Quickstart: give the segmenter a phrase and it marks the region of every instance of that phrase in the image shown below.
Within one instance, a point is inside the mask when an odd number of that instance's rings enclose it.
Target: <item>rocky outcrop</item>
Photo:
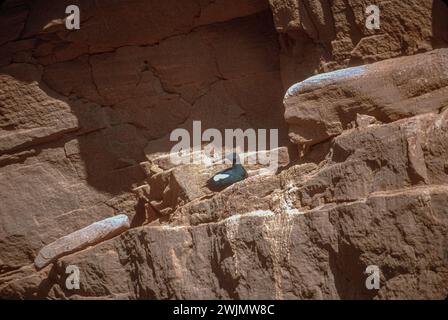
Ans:
[[[277,37],[266,1],[236,1],[231,5],[226,1],[187,1],[181,2],[139,1],[123,4],[103,4],[92,1],[23,1],[7,0],[2,5],[0,24],[5,26],[0,32],[0,273],[10,272],[32,263],[41,248],[59,238],[95,222],[125,212],[133,226],[140,224],[145,213],[132,189],[143,185],[146,175],[139,164],[156,152],[168,152],[173,144],[169,139],[170,132],[177,127],[191,130],[192,120],[201,120],[203,128],[280,128],[284,146],[287,140],[287,127],[282,118],[282,88],[279,70]],[[81,30],[71,33],[64,28],[65,6],[78,3],[81,10]]]
[[[295,143],[303,145],[313,145],[326,140],[332,136],[339,135],[345,130],[353,126],[357,114],[370,115],[383,122],[390,122],[415,115],[433,112],[438,112],[448,105],[448,50],[440,49],[428,53],[383,61],[364,66],[354,67],[318,75],[292,86],[285,95],[285,118],[290,127],[290,137]]]
[[[253,207],[258,209],[261,205],[258,194],[268,194],[278,187],[278,179],[273,175],[281,168],[287,166],[290,161],[288,148],[283,147],[266,151],[247,153],[238,153],[249,177],[248,181],[243,182],[244,188],[238,201],[231,192],[232,188],[222,192],[222,199],[216,204],[216,198],[204,202],[199,200],[212,198],[213,193],[207,186],[207,180],[217,172],[232,165],[230,160],[222,161],[218,158],[215,162],[202,151],[198,154],[188,153],[183,157],[187,158],[197,157],[196,163],[189,163],[177,165],[173,164],[170,159],[171,154],[161,155],[156,155],[141,163],[147,177],[147,183],[135,189],[135,193],[140,201],[144,203],[145,210],[148,223],[156,218],[164,217],[173,223],[182,224],[185,219],[216,221],[225,216],[225,212],[229,209],[229,205],[234,207],[233,211],[247,210],[249,202],[253,202]],[[254,180],[261,183],[254,184]],[[254,201],[248,201],[251,197]],[[204,205],[209,201],[210,205]],[[231,200],[228,195],[232,195]]]
[[[448,23],[446,17],[448,13],[448,9],[443,0],[425,0],[393,1],[383,0],[377,1],[323,0],[296,1],[292,0],[270,0],[276,30],[280,33],[282,77],[285,88],[307,78],[314,73],[322,73],[346,67],[359,65],[403,55],[411,55],[438,48],[448,46]],[[380,28],[371,30],[365,27],[367,19],[370,13],[366,13],[366,8],[370,5],[377,5],[380,11],[379,20]]]
[[[0,39],[0,298],[105,299],[381,299],[404,298],[442,299],[448,296],[448,169],[447,48],[447,8],[441,0],[415,1],[380,1],[381,29],[365,29],[365,1],[257,1],[128,1],[125,8],[119,3],[5,0],[0,15]],[[279,166],[276,171],[260,165],[246,165],[250,177],[219,192],[212,192],[204,184],[211,175],[230,164],[209,162],[181,165],[170,162],[170,131],[181,127],[191,133],[193,120],[202,120],[202,129],[249,128],[279,128]],[[130,229],[101,243],[75,236],[87,226],[118,215],[129,221]],[[75,3],[81,7],[81,31],[64,30],[65,6]],[[367,290],[365,269],[372,264],[380,269],[380,289]],[[80,272],[80,289],[66,288],[66,267],[76,265]]]
[[[97,297],[112,299],[120,298],[192,299],[215,298],[304,299],[365,298],[445,298],[448,290],[447,244],[448,234],[447,188],[448,174],[447,165],[448,110],[429,112],[385,123],[359,115],[357,121],[360,125],[349,128],[325,142],[314,145],[300,161],[276,174],[255,175],[220,192],[201,197],[183,198],[186,202],[177,206],[165,224],[160,217],[147,225],[135,228],[113,239],[81,252],[62,258],[53,267],[6,282],[1,289],[2,294],[18,298],[31,297],[78,298]],[[65,267],[69,265],[76,265],[82,270],[83,280],[79,291],[65,289]],[[377,265],[382,272],[379,290],[366,290],[364,269],[370,265]],[[335,100],[335,105],[345,100]],[[327,84],[321,83],[315,90]]]
[[[54,261],[58,258],[83,249],[96,244],[113,237],[121,233],[129,228],[129,221],[127,215],[118,215],[92,224],[91,225],[65,236],[47,245],[40,250],[34,262],[36,268],[40,269]]]
[[[40,285],[45,291],[39,291],[29,285],[31,275],[9,283],[1,289],[3,294],[12,293],[17,297],[23,297],[17,287],[26,287],[24,292],[53,297],[81,298],[86,297],[119,298],[261,298],[443,298],[447,295],[448,277],[446,243],[448,232],[447,207],[448,187],[435,181],[447,173],[431,166],[432,155],[444,151],[430,137],[437,136],[446,141],[448,130],[447,125],[448,112],[438,115],[432,114],[401,120],[395,123],[352,129],[339,136],[332,142],[331,155],[321,167],[302,164],[283,171],[277,178],[280,183],[265,201],[264,207],[253,211],[244,211],[243,205],[228,216],[211,221],[190,220],[180,225],[149,225],[133,229],[119,237],[79,253],[61,259],[49,272],[48,279],[55,279]],[[229,205],[237,205],[246,199],[245,208],[256,202],[238,194],[247,190],[247,185],[242,182],[213,197],[214,203],[220,203],[224,198]],[[75,264],[82,270],[83,278],[80,291],[70,291],[64,288],[64,271],[66,266]],[[379,290],[370,291],[365,288],[365,268],[369,265],[378,265],[381,271],[381,286]],[[419,159],[426,170],[427,183],[407,166],[416,150],[428,155]],[[422,130],[431,133],[418,144],[410,138]],[[251,185],[258,185],[267,179],[251,180]],[[211,200],[200,200],[206,208]],[[402,131],[393,135],[392,130]]]
[[[2,128],[4,132],[0,138],[0,152],[4,153],[25,148],[31,145],[53,140],[60,138],[65,133],[77,130],[79,127],[77,118],[70,111],[69,105],[60,100],[57,96],[54,98],[45,92],[45,88],[41,89],[38,84],[41,76],[41,73],[38,67],[27,64],[14,64],[3,69],[3,73],[0,77],[0,84],[2,88],[0,99],[2,102]]]

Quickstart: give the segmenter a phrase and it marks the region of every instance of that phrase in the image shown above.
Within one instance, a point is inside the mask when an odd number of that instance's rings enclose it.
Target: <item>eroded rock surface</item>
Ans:
[[[285,96],[285,118],[290,126],[290,137],[296,144],[311,145],[316,144],[326,140],[332,136],[338,135],[353,125],[357,118],[357,114],[370,115],[383,122],[389,122],[419,114],[438,112],[448,106],[448,49],[440,49],[428,53],[382,61],[364,66],[354,67],[318,75],[296,84],[289,88]]]
[[[448,9],[441,0],[415,1],[380,1],[381,30],[365,29],[365,1],[290,1],[286,0],[202,1],[128,1],[124,4],[95,1],[5,1],[0,14],[0,298],[107,299],[255,299],[380,299],[403,298],[443,299],[448,296],[448,171],[447,49]],[[192,120],[202,120],[202,129],[249,128],[279,129],[281,164],[276,172],[261,166],[248,166],[249,177],[215,194],[205,187],[206,179],[229,164],[197,164],[175,165],[165,158],[172,145],[168,134],[177,127],[192,131]],[[41,249],[64,236],[121,213],[128,217],[131,230],[88,248],[76,245],[39,263],[40,271],[33,264]],[[67,4],[78,4],[82,9],[81,30],[70,32],[63,27]],[[381,270],[380,290],[367,290],[365,269],[374,264]],[[66,289],[66,266],[77,265],[81,278],[79,291]],[[293,144],[288,144],[288,127]],[[355,67],[324,74],[345,67]]]
[[[314,73],[322,73],[345,67],[369,63],[403,55],[410,55],[442,47],[446,47],[448,43],[448,9],[443,0],[424,0],[394,1],[382,0],[373,2],[368,0],[353,1],[349,0],[312,0],[306,1],[284,0],[270,0],[276,29],[280,34],[281,51],[282,77],[285,88],[307,78]],[[371,30],[365,27],[367,17],[366,8],[372,4],[377,5],[380,10],[380,29]]]
[[[0,36],[0,273],[13,271],[32,263],[39,250],[46,244],[97,221],[122,213],[128,214],[133,227],[144,221],[140,203],[132,190],[142,185],[146,176],[140,165],[152,153],[169,151],[174,142],[169,142],[169,133],[176,128],[191,130],[192,120],[201,120],[204,128],[279,128],[284,146],[287,142],[287,127],[282,118],[282,100],[283,90],[280,78],[277,37],[267,2],[263,1],[186,1],[182,2],[136,1],[127,4],[86,1],[8,1],[3,2],[0,17]],[[81,30],[68,32],[64,27],[65,7],[69,4],[78,4],[81,10]]]
[[[35,266],[40,269],[51,263],[58,258],[83,249],[101,242],[121,233],[130,227],[128,218],[126,215],[122,214],[96,222],[82,229],[78,230],[55,241],[47,245],[40,250],[34,262]]]

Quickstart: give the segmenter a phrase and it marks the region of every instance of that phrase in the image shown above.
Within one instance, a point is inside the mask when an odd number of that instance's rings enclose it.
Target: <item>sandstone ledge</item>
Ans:
[[[34,263],[37,268],[40,269],[62,256],[81,250],[89,246],[93,245],[117,235],[121,233],[129,228],[129,221],[127,215],[118,215],[92,224],[82,229],[65,236],[47,245],[41,249],[35,259]]]

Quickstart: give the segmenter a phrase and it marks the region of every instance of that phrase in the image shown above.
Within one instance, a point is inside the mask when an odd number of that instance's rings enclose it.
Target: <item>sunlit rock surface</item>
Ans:
[[[113,237],[121,233],[129,228],[129,221],[127,215],[117,215],[94,223],[82,229],[78,230],[55,241],[47,245],[40,250],[34,262],[35,266],[39,269],[44,267],[58,258],[83,249]]]
[[[357,114],[361,114],[373,116],[383,122],[389,122],[416,115],[431,112],[438,112],[448,105],[448,49],[440,49],[428,53],[377,62],[369,65],[349,68],[317,75],[296,84],[289,88],[285,96],[285,118],[290,126],[290,137],[296,144],[313,145],[328,139],[353,126]]]
[[[0,11],[0,299],[52,298],[57,299],[244,299],[383,299],[400,298],[445,299],[448,295],[448,137],[447,84],[448,8],[442,0],[376,1],[381,11],[381,30],[365,29],[365,1],[284,0],[204,1],[141,1],[113,2],[81,0],[81,30],[69,31],[64,28],[65,8],[71,1],[5,0]],[[175,142],[169,140],[172,130],[182,127],[191,133],[193,121],[201,120],[202,129],[250,128],[279,129],[279,167],[272,171],[264,165],[246,166],[250,177],[216,193],[206,188],[205,181],[230,163],[173,164],[167,156]],[[122,214],[129,220],[130,229],[101,242],[75,235],[95,223]],[[365,269],[372,264],[380,269],[380,289],[367,291]],[[80,269],[80,290],[68,290],[66,266],[75,265]],[[70,245],[54,247],[69,235]]]

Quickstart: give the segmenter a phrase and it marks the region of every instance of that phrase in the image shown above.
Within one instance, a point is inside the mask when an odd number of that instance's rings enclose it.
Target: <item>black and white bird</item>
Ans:
[[[210,190],[215,191],[219,191],[239,181],[244,180],[248,176],[246,171],[242,165],[239,157],[237,153],[232,153],[232,167],[221,171],[217,173],[207,181],[207,186]]]

